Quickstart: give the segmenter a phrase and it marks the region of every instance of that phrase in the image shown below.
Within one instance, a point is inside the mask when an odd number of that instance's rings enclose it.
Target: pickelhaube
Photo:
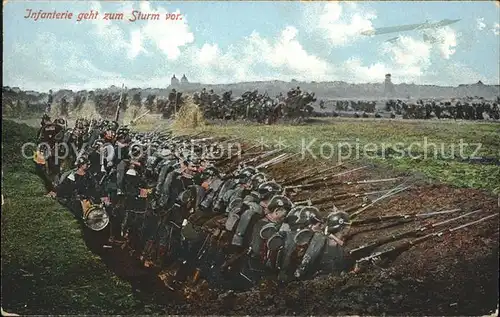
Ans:
[[[292,226],[296,226],[303,227],[321,222],[320,213],[317,207],[311,206],[297,206],[291,209],[286,218],[285,222]]]
[[[130,130],[127,126],[123,126],[121,127],[116,131],[117,135],[117,137],[123,137],[129,135],[130,131]]]
[[[89,164],[89,159],[88,161],[87,157],[83,156],[79,158],[78,159],[75,164],[78,168],[86,164]]]
[[[274,195],[269,202],[268,207],[269,212],[273,212],[277,210],[278,209],[282,209],[286,210],[287,214],[292,208],[293,204],[289,198],[285,196],[281,195]]]
[[[250,167],[245,167],[239,171],[239,175],[245,175],[249,177],[250,177],[258,173],[257,169],[253,167],[249,166]]]
[[[326,219],[327,229],[326,227],[326,232],[334,234],[340,231],[348,225],[350,225],[350,218],[348,214],[345,212],[337,211],[329,214]]]
[[[96,139],[98,140],[95,140],[92,146],[94,147],[92,148],[98,148],[104,145],[105,141],[101,139]]]
[[[129,151],[129,155],[134,158],[140,157],[139,156],[142,152],[143,154],[143,150],[141,146],[137,144],[136,144],[131,147],[130,147]]]
[[[299,224],[306,223],[306,221],[307,223],[306,214],[302,212],[302,211],[304,207],[305,206],[299,205],[292,208],[287,215],[285,219],[285,222],[292,225],[295,224]]]
[[[119,126],[118,122],[114,121],[113,121],[108,124],[108,128],[111,129],[115,131],[117,130]]]
[[[302,210],[306,215],[310,224],[314,224],[323,221],[320,215],[320,212],[318,208],[313,206],[305,206],[303,210]]]
[[[63,118],[58,118],[55,120],[55,124],[59,125],[60,126],[64,126],[62,127],[66,126],[66,120]]]
[[[254,175],[259,171],[253,167],[244,167],[238,174],[238,179],[240,184],[247,183],[251,178]]]
[[[260,186],[259,185],[267,181],[266,175],[263,173],[257,173],[250,178],[251,187],[252,189],[256,189]]]
[[[274,181],[269,181],[261,184],[258,188],[258,192],[262,199],[267,199],[281,192],[282,192],[282,187]]]
[[[159,157],[160,156],[164,158],[169,158],[173,157],[173,153],[172,150],[167,147],[165,147],[158,150]]]
[[[201,173],[201,178],[204,180],[214,177],[216,177],[220,176],[220,173],[218,169],[213,166],[210,166],[203,170],[202,175]]]

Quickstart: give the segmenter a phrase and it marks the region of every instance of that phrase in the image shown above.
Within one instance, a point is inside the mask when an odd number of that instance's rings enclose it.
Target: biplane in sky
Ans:
[[[369,30],[361,32],[362,35],[369,36],[388,34],[404,32],[411,31],[421,31],[423,36],[423,40],[427,42],[433,43],[438,42],[442,40],[436,33],[436,29],[437,30],[445,26],[453,24],[461,20],[459,19],[452,20],[448,19],[444,19],[437,22],[431,22],[427,21],[423,23],[402,25],[396,26],[384,27],[376,28]],[[399,38],[399,36],[386,40],[386,42],[395,43]]]

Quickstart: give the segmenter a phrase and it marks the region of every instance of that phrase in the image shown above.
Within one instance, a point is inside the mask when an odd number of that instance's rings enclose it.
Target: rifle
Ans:
[[[122,90],[120,94],[120,97],[118,102],[117,109],[115,115],[115,119],[114,121],[118,122],[119,115],[122,101],[123,96],[124,84],[122,84]]]
[[[356,266],[365,262],[373,261],[383,256],[387,256],[400,253],[405,251],[409,249],[415,245],[421,243],[434,237],[439,237],[447,233],[452,233],[456,231],[498,216],[500,214],[496,213],[468,223],[452,228],[443,230],[433,233],[428,234],[424,236],[408,241],[393,247],[385,250],[360,259],[356,261]]]
[[[320,181],[324,181],[327,179],[331,178],[345,175],[359,170],[367,168],[369,166],[365,166],[357,168],[356,168],[346,171],[332,175],[328,175],[318,178],[311,180],[307,182],[308,184],[313,183]]]
[[[447,220],[422,226],[416,229],[407,231],[394,235],[389,236],[375,241],[371,243],[358,247],[349,251],[349,254],[352,255],[358,253],[358,254],[372,250],[377,247],[390,242],[396,241],[400,239],[408,237],[417,235],[421,232],[427,230],[458,220],[471,215],[483,211],[479,209]]]
[[[342,200],[346,198],[353,197],[358,197],[371,195],[375,194],[390,191],[388,190],[382,190],[380,191],[369,192],[363,193],[351,193],[343,192],[335,193],[334,195],[315,199],[313,200],[310,199],[294,203],[294,204],[299,205],[305,204],[314,205],[324,203],[329,201]]]
[[[359,209],[350,215],[352,219],[361,213],[365,210],[372,206],[379,201],[388,198],[408,189],[408,188],[412,187],[410,186],[403,187],[404,183],[403,183],[388,191],[387,193],[376,199],[367,204],[363,204],[363,206]]]
[[[231,268],[231,266],[237,262],[240,259],[245,256],[249,255],[251,251],[249,248],[247,248],[236,254],[235,254],[228,259],[221,265],[220,270],[221,271],[223,272]]]
[[[324,187],[340,185],[344,184],[348,184],[348,182],[336,182],[326,181],[327,179],[332,178],[337,176],[341,176],[354,171],[365,168],[366,167],[362,167],[340,173],[332,175],[326,176],[320,179],[316,179],[308,183],[301,185],[289,186],[285,186],[284,189],[314,189]]]
[[[309,183],[301,185],[290,186],[286,186],[283,188],[288,189],[302,189],[306,190],[309,189],[313,189],[323,187],[342,185],[366,184],[370,184],[382,182],[386,182],[396,180],[400,178],[390,178],[390,179],[368,180],[359,181],[355,182],[350,181],[346,182],[332,182],[326,181],[328,182]]]
[[[298,153],[292,154],[288,154],[284,153],[268,161],[257,166],[256,167],[257,169],[261,168],[265,169],[271,167],[271,166],[279,164],[300,154]]]
[[[309,177],[314,174],[309,175],[308,173],[309,173],[312,171],[317,170],[317,168],[318,167],[312,167],[303,172],[303,176],[299,177],[300,178],[305,177],[305,178]],[[286,184],[290,182],[296,182],[294,181],[298,178],[297,177],[295,178],[289,177],[285,177],[285,178],[279,181],[282,184]],[[317,173],[317,171],[316,172],[313,173]]]
[[[284,149],[274,149],[276,150],[269,151],[250,159],[241,163],[241,165],[244,165],[252,163],[264,158],[270,156],[279,152]]]
[[[461,211],[461,209],[451,209],[453,210],[448,210],[433,212],[425,213],[401,214],[397,215],[383,216],[367,218],[360,220],[353,220],[352,223],[353,226],[360,225],[366,225],[375,223],[380,222],[395,220],[403,220],[413,218],[427,217],[436,215],[445,214]]]
[[[335,168],[340,167],[344,165],[344,163],[341,163],[334,166],[329,167],[315,172],[311,174],[302,176],[291,180],[285,181],[283,183],[284,186],[291,185],[317,175],[331,170]],[[312,168],[305,172],[307,173],[309,171],[316,169],[316,167]]]
[[[136,118],[132,120],[131,119],[130,125],[134,125],[135,123],[146,115],[151,111],[149,110],[148,110]],[[156,132],[155,130],[154,132]],[[158,127],[157,128],[158,130]]]
[[[394,178],[381,179],[371,180],[353,181],[346,182],[344,183],[348,185],[359,184],[370,184],[382,182],[387,182],[401,179],[403,177],[396,177]]]
[[[344,212],[349,213],[360,208],[364,207],[367,204],[365,203],[361,203],[350,207],[343,210]]]
[[[217,161],[217,166],[221,165],[243,154],[248,152],[248,151],[253,149],[259,147],[259,145],[253,145],[255,146],[251,146],[251,147],[241,151],[240,153],[233,155],[230,157],[224,159],[218,162]]]

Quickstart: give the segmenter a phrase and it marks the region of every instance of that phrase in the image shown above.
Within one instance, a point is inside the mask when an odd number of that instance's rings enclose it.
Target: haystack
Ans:
[[[185,99],[184,103],[179,111],[175,115],[172,125],[173,129],[178,130],[194,129],[202,127],[206,125],[206,122],[204,117],[203,112],[193,101],[191,95]]]
[[[98,112],[97,110],[94,102],[89,100],[84,102],[80,110],[71,113],[71,116],[75,118],[76,118],[97,119],[101,117]]]
[[[128,124],[144,112],[144,108],[136,105],[131,105],[130,102],[126,110],[123,115],[123,122],[124,124]]]
[[[60,117],[61,109],[60,103],[53,103],[51,106],[49,115],[50,115],[51,118],[56,118]]]

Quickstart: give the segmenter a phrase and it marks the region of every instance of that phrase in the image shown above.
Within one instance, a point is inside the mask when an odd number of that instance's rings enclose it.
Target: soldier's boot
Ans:
[[[198,268],[196,268],[191,278],[187,282],[183,290],[184,295],[187,300],[195,300],[204,297],[207,293],[209,289],[209,285],[207,280],[201,277],[201,270]]]
[[[161,271],[158,275],[158,276],[164,283],[166,287],[173,291],[178,288],[177,285],[177,275],[180,268],[179,263],[177,261],[174,263],[169,267]]]

